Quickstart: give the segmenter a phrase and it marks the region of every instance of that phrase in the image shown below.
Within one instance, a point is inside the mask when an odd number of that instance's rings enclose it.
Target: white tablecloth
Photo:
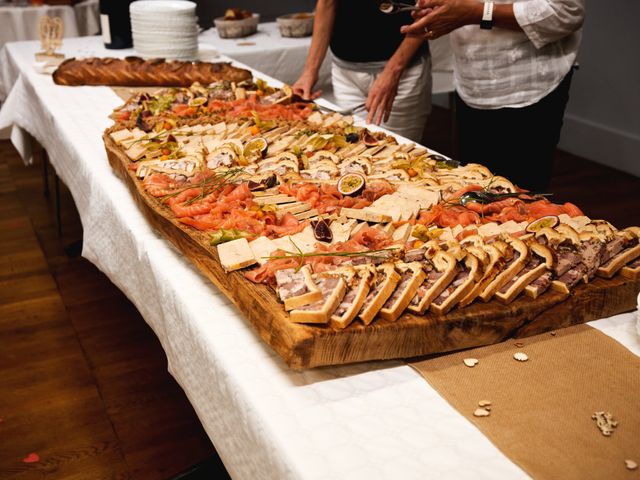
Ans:
[[[195,268],[149,227],[127,189],[109,168],[100,135],[110,123],[106,115],[122,101],[107,87],[56,87],[50,78],[33,72],[31,58],[38,46],[32,42],[10,44],[8,53],[19,70],[18,79],[0,113],[0,128],[17,125],[29,131],[48,150],[51,162],[73,194],[84,228],[84,256],[94,263],[131,299],[158,336],[167,355],[169,369],[185,391],[232,477],[236,479],[452,479],[519,479],[528,477],[484,436],[444,401],[415,371],[396,360],[292,373],[270,348],[262,343],[236,309]],[[634,332],[635,314],[625,314],[591,324],[622,343],[640,356],[640,342]]]
[[[276,22],[267,22],[258,24],[258,32],[248,37],[237,39],[222,39],[215,28],[210,29],[201,34],[200,41],[213,46],[222,54],[227,56],[291,85],[297,80],[302,71],[311,41],[311,37],[295,38],[287,38],[281,36]],[[320,69],[317,87],[325,93],[325,98],[331,99],[331,56],[329,52]]]
[[[61,17],[64,23],[64,37],[77,37],[79,34],[74,9],[69,6],[54,6],[44,5],[35,7],[29,6],[25,7],[9,6],[4,6],[0,7],[0,48],[8,42],[39,39],[39,19],[44,15]]]

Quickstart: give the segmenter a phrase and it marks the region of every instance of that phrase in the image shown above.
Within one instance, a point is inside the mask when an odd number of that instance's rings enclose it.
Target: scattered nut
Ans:
[[[477,417],[485,417],[490,415],[490,411],[484,408],[478,408],[474,411],[473,415]]]
[[[514,359],[518,361],[523,362],[527,361],[530,358],[525,353],[521,352],[516,352],[513,356]]]
[[[488,400],[482,400],[478,402],[478,406],[482,407],[486,407],[491,405],[492,402]]]
[[[524,346],[525,345],[521,342],[517,342],[513,344],[515,345],[513,346],[517,346],[515,347],[520,348]]]
[[[601,412],[596,412],[592,415],[592,419],[596,420],[597,427],[600,429],[601,433],[605,436],[610,436],[611,434],[617,426],[618,422],[613,420],[612,414],[608,412],[600,411]]]
[[[556,332],[555,331],[551,331],[550,334],[552,336],[556,336]]]
[[[469,367],[473,367],[479,363],[479,360],[475,358],[465,358],[463,361],[466,366]]]
[[[632,460],[628,459],[626,460],[625,461],[625,465],[628,470],[634,470],[638,468],[638,463]]]

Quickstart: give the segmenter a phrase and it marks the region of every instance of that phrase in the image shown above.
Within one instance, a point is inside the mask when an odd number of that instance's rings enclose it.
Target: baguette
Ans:
[[[324,324],[328,323],[330,316],[336,309],[344,297],[346,288],[346,284],[343,278],[334,276],[320,274],[314,276],[314,280],[322,293],[322,298],[316,302],[291,311],[290,314],[290,320],[295,323],[305,323]]]
[[[395,270],[394,263],[389,262],[378,265],[376,269],[376,279],[373,287],[366,298],[359,316],[365,325],[370,324],[378,312],[382,307],[386,301],[392,294],[400,280],[400,276]]]
[[[204,85],[223,80],[237,83],[252,79],[251,71],[234,67],[229,63],[188,62],[182,61],[166,61],[162,59],[144,60],[138,57],[127,57],[123,59],[111,58],[89,58],[81,59],[71,58],[64,61],[53,74],[53,81],[59,85],[72,86],[93,85],[142,87],[143,86],[157,86],[188,87],[197,82]]]
[[[419,262],[412,262],[410,263],[401,263],[395,264],[401,273],[401,278],[398,286],[380,310],[379,315],[384,319],[390,321],[396,321],[402,313],[407,307],[419,288],[426,278],[426,275]]]

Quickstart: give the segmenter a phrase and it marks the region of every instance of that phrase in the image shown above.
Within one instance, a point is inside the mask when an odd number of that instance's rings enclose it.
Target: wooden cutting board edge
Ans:
[[[633,310],[636,306],[636,297],[640,289],[640,279],[634,281],[617,276],[609,280],[595,278],[592,283],[579,285],[569,296],[549,291],[534,301],[523,296],[506,306],[494,301],[485,304],[477,302],[463,309],[455,309],[446,316],[405,314],[394,323],[378,319],[367,327],[356,322],[342,331],[323,326],[309,326],[292,323],[272,288],[250,282],[239,272],[226,273],[220,265],[215,248],[209,246],[207,235],[178,222],[167,208],[139,187],[134,172],[128,169],[129,160],[106,133],[103,137],[109,161],[116,174],[125,182],[143,213],[152,226],[159,231],[180,251],[191,260],[202,273],[223,292],[248,319],[260,337],[280,355],[290,368],[295,370],[365,361],[406,358],[453,351],[496,343],[512,338],[524,337]]]

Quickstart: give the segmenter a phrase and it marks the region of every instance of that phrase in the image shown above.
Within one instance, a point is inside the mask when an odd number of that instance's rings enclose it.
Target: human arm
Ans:
[[[555,42],[579,29],[584,21],[585,0],[527,0],[519,2],[504,4],[494,4],[493,17],[495,27],[524,32],[537,49],[549,43]],[[418,5],[421,9],[415,16],[416,20],[412,25],[401,28],[402,33],[421,36],[431,39],[439,37],[465,25],[478,25],[483,16],[483,3],[473,0],[419,0]],[[425,26],[430,33],[425,33]]]
[[[305,99],[314,99],[320,96],[322,92],[320,91],[313,92],[313,88],[318,79],[318,73],[326,54],[330,41],[334,23],[335,15],[335,8],[336,4],[335,0],[318,0],[316,6],[314,18],[314,25],[312,39],[306,61],[299,79],[292,86],[293,92]]]
[[[387,121],[391,112],[393,102],[397,93],[398,85],[402,74],[411,61],[423,42],[421,38],[413,36],[407,36],[403,40],[392,56],[387,62],[383,70],[378,76],[370,88],[365,106],[368,112],[367,122],[379,124],[383,121]]]
[[[408,35],[418,35],[428,39],[435,39],[465,25],[479,25],[483,15],[483,3],[475,0],[419,0],[417,5],[421,10],[414,15],[416,21],[412,24],[401,28],[402,33]],[[503,28],[511,30],[522,30],[513,13],[513,4],[494,4],[493,15],[494,27]]]

